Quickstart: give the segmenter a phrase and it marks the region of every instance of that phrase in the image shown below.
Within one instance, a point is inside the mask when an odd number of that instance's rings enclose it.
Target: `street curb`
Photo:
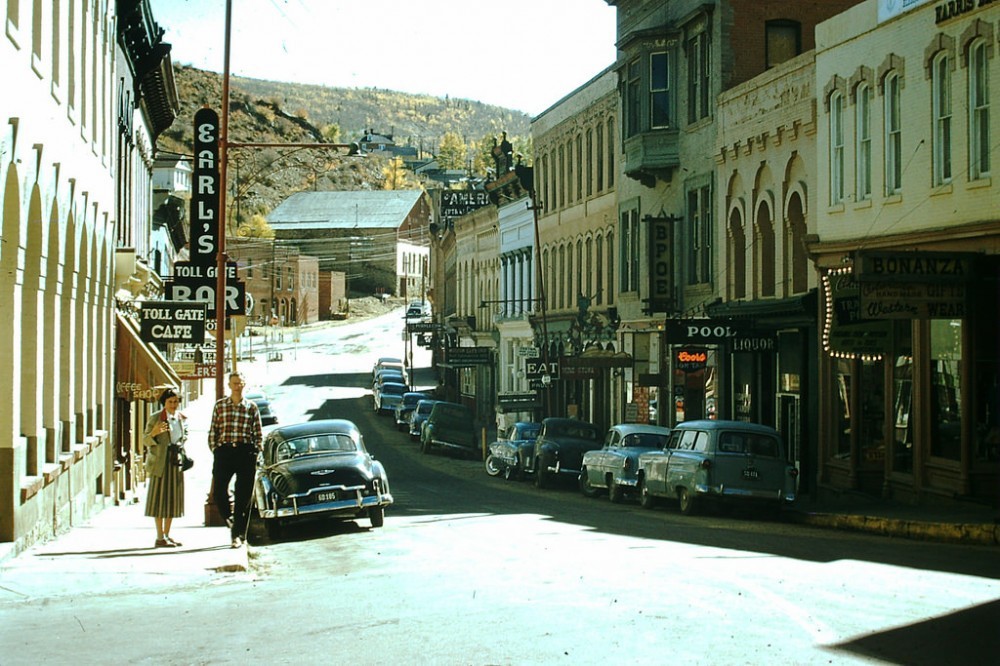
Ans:
[[[865,515],[792,512],[787,515],[795,522],[820,527],[840,529],[928,541],[995,546],[1000,544],[1000,525],[971,523],[944,523],[885,518]]]

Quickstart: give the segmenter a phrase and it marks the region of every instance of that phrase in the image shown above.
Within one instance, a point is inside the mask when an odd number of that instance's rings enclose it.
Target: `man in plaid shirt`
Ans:
[[[246,380],[240,372],[231,372],[228,381],[231,396],[215,402],[208,438],[209,446],[213,453],[213,497],[219,512],[230,528],[233,549],[242,546],[248,528],[250,506],[256,469],[256,459],[261,447],[262,431],[260,415],[256,403],[242,398]],[[232,510],[229,501],[229,483],[236,476]]]

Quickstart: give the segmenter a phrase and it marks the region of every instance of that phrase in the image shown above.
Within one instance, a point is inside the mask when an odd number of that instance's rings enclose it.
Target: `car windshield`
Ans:
[[[627,435],[624,439],[624,447],[633,447],[654,448],[661,449],[665,447],[668,437],[667,435],[651,433],[639,433]]]
[[[578,425],[574,424],[562,424],[554,427],[550,426],[546,431],[549,436],[573,438],[589,440],[600,440],[600,435],[596,429],[583,423]]]
[[[515,430],[512,434],[512,439],[533,440],[537,438],[540,430],[540,426],[523,426],[520,428]]]
[[[381,393],[384,395],[391,395],[402,396],[406,391],[406,386],[398,383],[387,383],[383,385]]]
[[[351,436],[345,433],[329,433],[295,439],[282,442],[277,445],[275,453],[275,461],[278,462],[306,455],[323,453],[354,452],[358,450],[357,444]]]
[[[406,408],[410,408],[415,407],[420,400],[424,399],[424,396],[421,394],[408,393],[403,396],[403,400],[402,405]]]
[[[720,434],[718,448],[720,452],[746,454],[777,458],[780,454],[781,447],[779,441],[775,437],[754,433],[732,432],[724,432]]]

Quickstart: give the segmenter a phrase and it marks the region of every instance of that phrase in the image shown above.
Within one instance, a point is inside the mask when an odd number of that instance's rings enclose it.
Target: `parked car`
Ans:
[[[531,469],[525,469],[526,473],[534,474],[536,486],[542,488],[548,487],[556,476],[571,476],[578,479],[582,466],[584,452],[600,448],[602,439],[600,431],[591,423],[576,419],[568,418],[549,417],[543,420],[541,430],[535,442],[531,459]]]
[[[517,422],[498,437],[498,440],[490,444],[485,465],[487,473],[491,476],[496,476],[502,473],[506,479],[519,478],[523,475],[524,465],[523,461],[531,458],[535,441],[541,428],[541,424],[530,422]]]
[[[405,313],[405,318],[407,323],[416,323],[429,321],[431,316],[431,311],[430,304],[424,301],[414,301],[409,304]]]
[[[419,401],[411,413],[408,430],[411,439],[416,440],[420,438],[423,424],[426,420],[434,404],[439,401],[432,399],[425,399]]]
[[[278,419],[269,399],[263,391],[258,389],[254,389],[243,394],[244,398],[253,402],[257,405],[261,420],[263,426],[278,424]]]
[[[402,359],[395,357],[381,357],[377,359],[373,366],[372,373],[373,382],[378,371],[383,368],[392,367],[402,370],[404,365]]]
[[[314,421],[275,428],[266,435],[258,465],[254,494],[255,505],[270,537],[277,538],[285,522],[307,518],[326,518],[349,519],[367,517],[374,529],[384,525],[384,511],[393,501],[385,468],[366,451],[361,432],[352,421],[340,419]]]
[[[592,497],[597,495],[602,488],[607,490],[609,498],[612,502],[619,502],[628,491],[634,490],[637,486],[638,459],[641,453],[662,450],[670,437],[670,428],[643,424],[621,424],[612,426],[606,434],[602,448],[584,453],[580,478],[580,488],[584,495]]]
[[[479,450],[477,444],[473,413],[462,404],[444,401],[438,401],[432,406],[431,410],[422,426],[421,435],[421,451],[426,454],[437,448],[456,450],[470,457],[477,455]]]
[[[429,398],[428,394],[421,392],[410,391],[403,394],[402,398],[395,408],[394,413],[397,429],[402,430],[408,427],[411,413],[419,401],[425,399]]]
[[[405,384],[392,381],[387,381],[374,389],[373,395],[374,407],[376,412],[380,414],[384,412],[393,412],[398,404],[402,401],[403,395],[411,389]]]
[[[682,513],[691,515],[707,500],[764,503],[779,507],[793,503],[796,497],[797,470],[787,459],[781,435],[771,427],[744,422],[720,420],[698,420],[678,424],[673,430],[664,451],[641,454],[639,458],[639,492],[642,505],[650,509],[659,498],[677,499]]]
[[[373,391],[383,383],[391,381],[405,384],[408,383],[405,372],[402,369],[394,367],[386,367],[378,370],[374,376],[372,385]]]

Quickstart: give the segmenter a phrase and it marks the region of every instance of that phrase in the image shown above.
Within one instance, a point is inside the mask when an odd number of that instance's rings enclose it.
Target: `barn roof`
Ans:
[[[268,215],[267,221],[274,230],[302,229],[387,228],[397,229],[402,225],[423,194],[423,190],[390,190],[378,191],[299,192],[286,199]]]

